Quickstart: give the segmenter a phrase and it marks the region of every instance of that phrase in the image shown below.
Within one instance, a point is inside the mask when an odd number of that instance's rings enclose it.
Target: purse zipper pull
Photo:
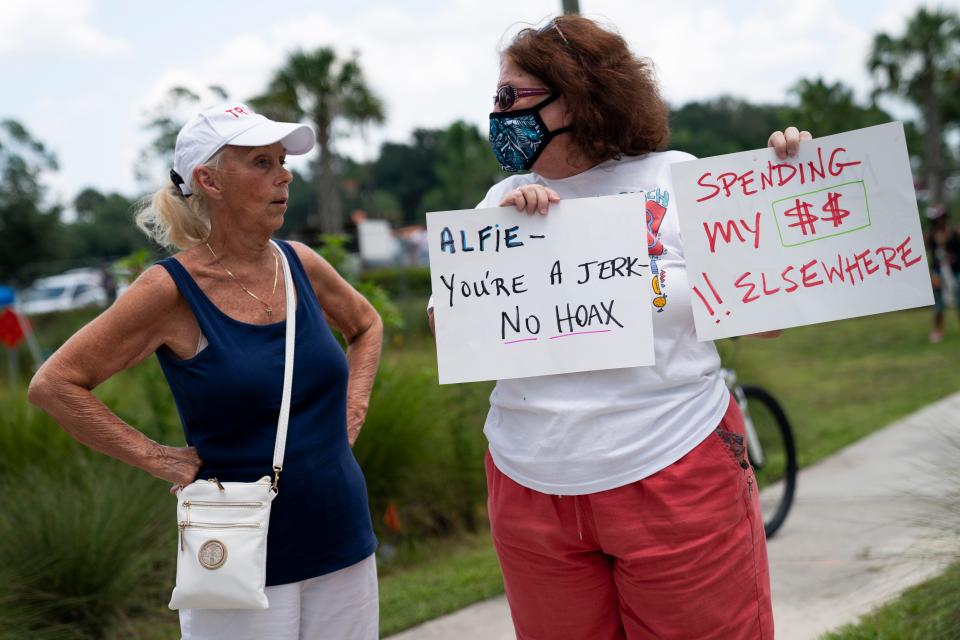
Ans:
[[[179,528],[180,548],[181,552],[184,551],[184,531],[188,523],[185,521],[181,521],[179,524]]]
[[[224,491],[225,490],[223,486],[218,479],[214,477],[215,478],[209,478],[207,481],[211,483],[215,483],[218,487],[220,491]]]

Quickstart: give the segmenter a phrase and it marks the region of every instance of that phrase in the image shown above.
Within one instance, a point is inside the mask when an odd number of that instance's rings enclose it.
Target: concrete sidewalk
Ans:
[[[941,571],[960,552],[943,507],[945,496],[960,494],[960,392],[907,417],[845,449],[800,474],[795,505],[782,530],[768,543],[777,640],[812,640],[835,627],[850,622],[909,587]],[[501,597],[477,604],[390,638],[394,640],[514,640],[506,599]]]

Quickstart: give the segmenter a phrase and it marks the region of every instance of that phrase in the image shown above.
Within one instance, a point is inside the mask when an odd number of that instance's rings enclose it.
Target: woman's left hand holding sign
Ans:
[[[546,216],[550,203],[560,202],[560,196],[556,191],[539,184],[530,184],[508,192],[498,206],[515,206],[518,211],[530,214],[539,213]]]

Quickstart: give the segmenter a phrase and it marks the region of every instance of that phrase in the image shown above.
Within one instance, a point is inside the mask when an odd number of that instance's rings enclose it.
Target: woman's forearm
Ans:
[[[347,393],[347,424],[348,440],[351,447],[355,443],[366,416],[369,405],[369,401],[379,363],[382,342],[383,328],[379,315],[374,314],[374,321],[348,345],[346,356],[350,372]]]
[[[29,386],[28,400],[51,415],[57,423],[75,439],[86,446],[155,475],[162,469],[164,454],[163,447],[123,421],[110,410],[86,388],[57,378],[41,369]]]

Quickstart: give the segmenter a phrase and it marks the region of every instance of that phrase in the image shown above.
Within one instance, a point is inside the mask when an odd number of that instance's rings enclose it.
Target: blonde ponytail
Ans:
[[[191,184],[193,194],[189,197],[184,197],[178,187],[170,184],[142,200],[135,218],[137,226],[152,240],[161,246],[170,249],[184,250],[206,241],[210,233],[211,223],[209,208],[202,193]],[[222,149],[203,165],[218,170]]]

